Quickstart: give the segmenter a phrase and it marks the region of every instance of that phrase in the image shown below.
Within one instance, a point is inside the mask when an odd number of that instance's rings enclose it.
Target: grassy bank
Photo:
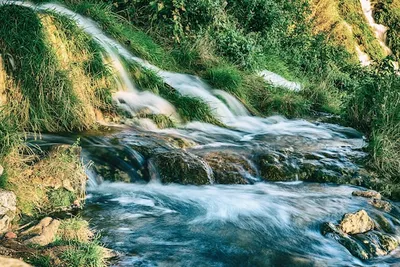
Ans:
[[[277,113],[292,117],[307,117],[315,110],[342,115],[343,122],[362,130],[371,140],[370,152],[372,156],[370,166],[392,184],[397,184],[396,172],[397,161],[384,158],[396,158],[398,134],[398,102],[388,103],[388,99],[395,100],[398,94],[398,78],[390,70],[389,64],[363,15],[358,0],[346,1],[306,0],[291,2],[281,0],[219,1],[195,0],[151,2],[141,0],[127,1],[64,0],[64,4],[79,13],[90,17],[100,24],[104,31],[125,45],[134,54],[166,70],[195,74],[206,80],[215,88],[227,91],[239,98],[254,114],[265,116]],[[53,132],[81,130],[93,127],[96,120],[95,111],[112,112],[111,93],[115,87],[108,68],[104,67],[101,49],[69,20],[53,14],[37,14],[25,8],[10,6],[0,7],[0,12],[7,22],[0,27],[0,35],[6,37],[0,44],[5,70],[4,88],[13,88],[2,92],[5,97],[5,108],[1,115],[5,122],[0,138],[4,152],[19,138],[8,125],[20,125],[20,130],[49,131]],[[158,94],[173,103],[184,122],[198,120],[221,125],[212,115],[210,108],[199,99],[184,97],[166,85],[153,73],[134,65],[127,64],[138,87]],[[392,27],[387,37],[396,58],[398,52],[397,39],[398,33],[396,1],[377,1],[375,15],[378,21]],[[256,73],[264,69],[269,69],[288,79],[302,83],[303,92],[297,93],[267,84]],[[368,69],[362,69],[358,63],[355,46],[359,46],[376,62]],[[168,127],[175,125],[168,117],[150,116],[159,126]]]

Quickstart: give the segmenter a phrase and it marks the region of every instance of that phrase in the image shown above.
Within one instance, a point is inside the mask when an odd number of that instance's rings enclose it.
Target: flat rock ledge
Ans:
[[[378,226],[365,210],[356,211],[358,212],[345,214],[340,222],[336,225],[330,222],[324,223],[321,228],[322,234],[335,240],[345,247],[351,254],[363,260],[366,260],[381,256],[384,256],[388,254],[399,246],[399,242],[396,237],[380,230]]]

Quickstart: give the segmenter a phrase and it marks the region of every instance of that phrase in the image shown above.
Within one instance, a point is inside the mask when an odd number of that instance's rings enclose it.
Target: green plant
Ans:
[[[242,82],[242,78],[241,74],[236,68],[232,67],[215,67],[217,68],[213,68],[209,69],[205,75],[205,78],[213,87],[225,90],[232,93],[236,93],[240,94],[240,92],[238,92],[238,88],[240,87]]]
[[[104,249],[95,241],[88,243],[72,242],[67,242],[69,247],[60,256],[61,260],[65,262],[67,266],[74,267],[101,267],[105,266],[104,255]]]

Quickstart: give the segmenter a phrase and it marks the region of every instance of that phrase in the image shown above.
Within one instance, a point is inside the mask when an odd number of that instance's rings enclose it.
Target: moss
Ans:
[[[52,209],[56,209],[64,207],[68,207],[72,205],[73,203],[77,198],[76,194],[67,190],[63,188],[59,189],[53,190],[51,190],[47,193],[49,202],[51,203],[52,207]]]

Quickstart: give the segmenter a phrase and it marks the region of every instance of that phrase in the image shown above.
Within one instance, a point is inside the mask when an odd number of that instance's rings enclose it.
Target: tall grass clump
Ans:
[[[27,107],[20,107],[20,112],[27,112],[27,114],[21,115],[16,115],[17,118],[24,117],[29,117],[28,121],[19,121],[16,125],[26,129],[52,131],[70,130],[74,128],[82,128],[81,122],[75,117],[76,112],[79,108],[79,101],[73,92],[71,83],[66,72],[60,69],[53,51],[49,48],[43,33],[43,27],[37,14],[29,8],[10,5],[0,7],[0,16],[2,20],[0,27],[0,36],[2,37],[0,45],[1,54],[8,54],[12,55],[15,61],[15,67],[6,66],[7,74],[12,77],[19,86],[22,96],[27,101],[19,104],[23,105],[25,103]]]

